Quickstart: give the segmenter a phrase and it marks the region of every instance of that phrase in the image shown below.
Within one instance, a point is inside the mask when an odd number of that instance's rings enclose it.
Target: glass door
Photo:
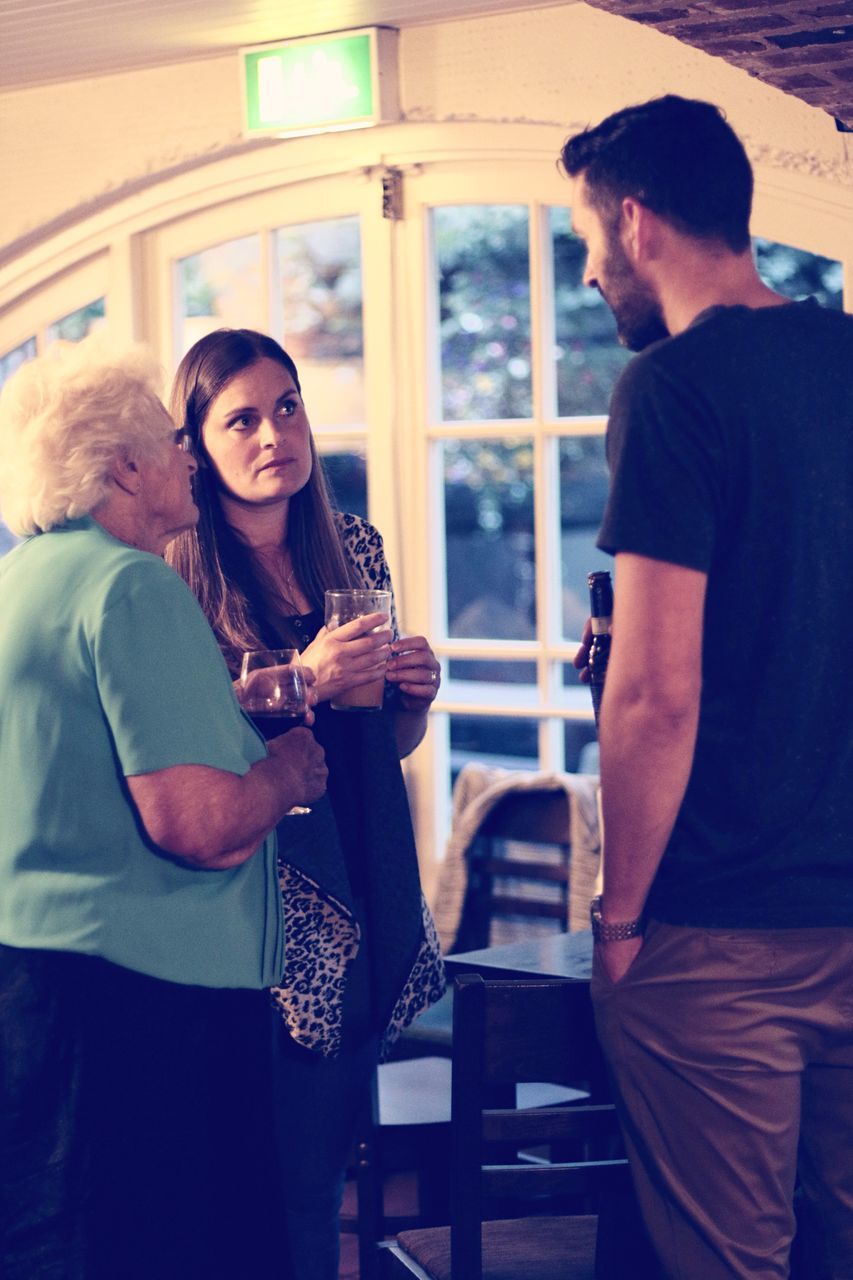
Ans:
[[[432,166],[407,182],[399,289],[417,309],[410,429],[406,433],[409,474],[426,478],[415,493],[418,535],[407,546],[407,578],[428,585],[417,597],[421,623],[442,659],[444,678],[431,733],[431,757],[416,757],[414,770],[428,770],[439,841],[447,827],[447,798],[454,778],[468,759],[510,769],[595,770],[594,728],[587,690],[578,684],[571,662],[588,611],[586,574],[608,562],[593,546],[607,491],[604,439],[609,391],[628,357],[616,342],[615,327],[603,300],[582,286],[583,249],[571,231],[567,184],[539,161],[502,170],[493,163]]]

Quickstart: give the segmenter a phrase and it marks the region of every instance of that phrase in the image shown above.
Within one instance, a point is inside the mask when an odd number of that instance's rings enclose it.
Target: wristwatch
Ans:
[[[602,917],[602,897],[599,895],[592,899],[590,906],[591,925],[594,941],[603,943],[616,942],[631,939],[642,935],[642,916],[633,920],[620,922],[605,922]]]

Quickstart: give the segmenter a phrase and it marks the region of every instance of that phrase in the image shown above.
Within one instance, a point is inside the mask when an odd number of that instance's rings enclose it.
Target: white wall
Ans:
[[[667,91],[711,98],[724,106],[756,158],[778,167],[818,176],[836,184],[853,186],[850,138],[837,132],[830,117],[722,62],[639,25],[578,3],[404,30],[401,37],[402,104],[408,122],[511,121],[570,126],[594,121],[616,107]],[[238,61],[235,55],[0,95],[0,153],[5,177],[0,230],[0,264],[39,238],[41,229],[87,215],[122,194],[178,170],[245,148],[240,136]],[[285,167],[293,143],[273,142]]]

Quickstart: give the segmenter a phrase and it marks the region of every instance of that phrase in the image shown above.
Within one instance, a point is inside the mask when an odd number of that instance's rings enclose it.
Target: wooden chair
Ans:
[[[508,794],[488,813],[469,851],[467,888],[460,923],[451,951],[458,952],[481,949],[494,943],[493,927],[503,922],[547,921],[552,928],[564,932],[568,930],[570,863],[570,819],[568,797],[563,791],[541,789]],[[426,1054],[450,1056],[452,1044],[452,991],[403,1032],[394,1057],[417,1057]]]
[[[445,1223],[449,1220],[449,1181],[451,1086],[450,1060],[453,1017],[452,991],[403,1033],[393,1061],[379,1066],[370,1111],[363,1116],[356,1145],[357,1216],[342,1218],[342,1230],[358,1232],[361,1280],[371,1280],[375,1272],[377,1242],[405,1228]],[[548,920],[553,927],[566,929],[568,916],[569,818],[568,799],[563,791],[541,790],[507,795],[487,816],[474,843],[465,905],[454,951],[488,945],[492,922],[503,918]],[[416,1179],[418,1211],[405,1220],[385,1214],[383,1188],[388,1174],[402,1170],[412,1170]],[[523,1104],[536,1107],[544,1101],[565,1102],[581,1096],[577,1091],[551,1088],[548,1092],[522,1090]],[[528,847],[547,846],[553,857],[513,857],[512,842]],[[523,891],[505,892],[510,879],[523,886]],[[535,887],[555,889],[558,893],[535,893]]]
[[[341,1231],[358,1233],[359,1270],[360,1280],[374,1280],[377,1273],[379,1242],[405,1229],[449,1221],[449,1182],[451,1069],[450,1058],[423,1057],[381,1064],[377,1069],[359,1126],[354,1155],[357,1210],[353,1216],[341,1215]],[[388,1177],[400,1172],[413,1174],[409,1188],[417,1195],[409,1213],[392,1215],[386,1211],[385,1194]]]
[[[406,1231],[380,1250],[382,1280],[591,1280],[597,1276],[658,1277],[656,1267],[634,1208],[626,1160],[621,1155],[614,1109],[609,1100],[587,992],[573,983],[537,981],[488,982],[476,975],[464,975],[455,983],[450,1227]],[[544,1080],[587,1086],[590,1098],[577,1105],[518,1110],[499,1095],[518,1081]],[[535,1153],[544,1147],[560,1159],[545,1159]],[[515,1217],[500,1216],[508,1204],[516,1209]],[[528,1206],[527,1216],[517,1217],[519,1202]]]
[[[355,1150],[356,1214],[341,1217],[341,1230],[359,1234],[359,1280],[374,1280],[379,1262],[377,1247],[386,1237],[408,1229],[448,1223],[450,1219],[451,1089],[451,1061],[447,1058],[424,1057],[380,1064],[374,1079],[371,1097],[360,1125]],[[556,1085],[523,1083],[517,1089],[517,1105],[532,1108],[548,1104],[565,1105],[585,1096],[581,1091]],[[387,1178],[401,1172],[415,1175],[408,1180],[407,1191],[415,1193],[408,1213],[390,1215],[385,1207]]]
[[[458,932],[453,951],[475,950],[491,945],[494,924],[502,919],[551,921],[551,927],[564,931],[568,930],[570,862],[570,820],[568,798],[564,791],[530,790],[507,795],[487,814],[468,852],[468,883]]]

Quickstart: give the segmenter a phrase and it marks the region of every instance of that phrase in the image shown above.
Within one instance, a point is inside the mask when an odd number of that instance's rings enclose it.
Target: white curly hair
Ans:
[[[77,343],[56,342],[45,353],[22,366],[8,381],[0,394],[0,513],[4,522],[16,534],[23,536],[40,532],[93,511],[107,495],[111,465],[119,456],[141,461],[155,459],[168,433],[168,423],[159,393],[163,381],[162,372],[148,350],[140,344],[117,351],[99,334]]]

